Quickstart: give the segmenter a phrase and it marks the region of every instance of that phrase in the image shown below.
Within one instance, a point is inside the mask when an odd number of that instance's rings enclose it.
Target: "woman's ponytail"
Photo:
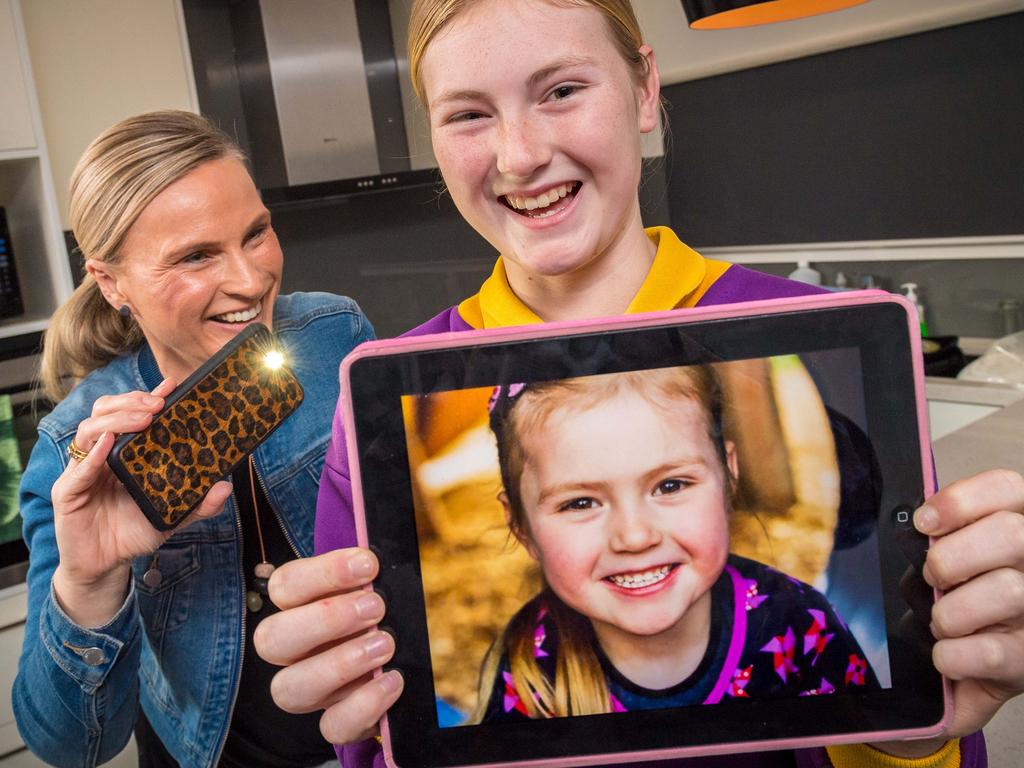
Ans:
[[[141,330],[133,318],[122,316],[106,301],[92,275],[87,275],[71,296],[52,316],[45,336],[39,375],[39,383],[43,396],[55,403],[64,398],[75,384],[90,372],[104,366],[118,356],[136,348],[143,340]]]

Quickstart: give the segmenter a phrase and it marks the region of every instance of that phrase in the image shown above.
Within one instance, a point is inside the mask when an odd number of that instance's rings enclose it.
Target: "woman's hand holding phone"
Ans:
[[[348,548],[289,562],[276,569],[269,582],[270,598],[281,611],[264,619],[256,628],[254,640],[258,654],[268,662],[285,667],[274,676],[270,690],[275,701],[283,710],[297,714],[325,709],[320,730],[326,739],[337,744],[359,741],[377,734],[377,722],[400,695],[404,681],[396,670],[371,678],[372,673],[390,660],[395,649],[392,636],[374,628],[384,615],[384,599],[367,588],[378,572],[378,560],[368,549]]]
[[[157,531],[143,514],[105,462],[117,435],[144,429],[164,405],[164,398],[177,386],[173,380],[166,380],[150,393],[138,391],[98,398],[90,416],[80,423],[74,440],[75,446],[89,454],[82,460],[70,459],[66,469],[54,484],[52,494],[56,539],[61,561],[53,577],[53,586],[61,607],[73,621],[84,627],[99,627],[109,622],[123,603],[127,591],[131,560],[156,550],[172,532]],[[215,485],[185,523],[218,514],[231,492],[231,484],[222,480]]]

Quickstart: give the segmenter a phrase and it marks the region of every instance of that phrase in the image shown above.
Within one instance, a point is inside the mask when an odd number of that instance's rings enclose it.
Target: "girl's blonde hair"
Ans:
[[[527,458],[523,444],[525,434],[540,434],[556,412],[570,403],[574,409],[586,410],[625,391],[642,395],[656,408],[669,410],[681,397],[697,404],[705,418],[705,427],[719,460],[726,492],[724,501],[727,512],[731,509],[736,480],[729,468],[727,447],[723,431],[722,389],[717,375],[708,364],[591,376],[535,384],[503,386],[496,391],[491,408],[491,427],[496,437],[501,477],[508,504],[510,529],[519,541],[529,541],[530,531],[520,492],[520,481]],[[548,587],[518,611],[486,658],[481,676],[481,688],[476,717],[479,721],[486,711],[502,656],[506,655],[516,692],[531,717],[540,718],[612,712],[609,689],[596,650],[597,640],[590,621],[568,606]],[[558,638],[553,681],[537,664],[534,641],[538,620],[542,615],[546,628]]]
[[[414,0],[411,12],[408,37],[408,57],[410,73],[414,90],[421,103],[427,106],[422,80],[421,67],[424,54],[429,44],[443,28],[462,12],[478,0]],[[547,0],[554,4],[570,7],[592,7],[601,12],[605,17],[611,37],[623,58],[630,66],[639,82],[648,73],[649,61],[639,50],[644,43],[642,33],[630,0]]]
[[[168,109],[129,117],[106,130],[89,145],[73,172],[70,185],[69,215],[73,232],[83,259],[94,259],[110,264],[118,264],[126,235],[143,210],[164,189],[204,163],[222,158],[236,158],[244,162],[244,154],[233,140],[200,115]],[[44,340],[39,378],[43,394],[56,403],[83,377],[121,355],[138,347],[144,339],[140,327],[131,317],[124,318],[104,298],[95,280],[88,274],[72,295],[52,316]]]

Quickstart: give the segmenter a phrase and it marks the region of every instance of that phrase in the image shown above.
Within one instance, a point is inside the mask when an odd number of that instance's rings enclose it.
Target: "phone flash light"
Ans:
[[[284,356],[279,350],[271,350],[266,353],[264,359],[264,365],[271,370],[275,370],[281,367],[285,361]]]

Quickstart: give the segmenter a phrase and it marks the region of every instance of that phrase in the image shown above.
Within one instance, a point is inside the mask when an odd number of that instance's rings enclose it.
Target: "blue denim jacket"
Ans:
[[[66,447],[99,395],[153,389],[162,378],[146,345],[137,352],[120,357],[87,377],[39,424],[39,437],[23,477],[20,492],[25,538],[31,553],[28,581],[28,618],[12,701],[19,731],[32,752],[56,766],[93,766],[113,758],[128,742],[140,703],[158,736],[182,766],[215,766],[230,725],[243,659],[245,607],[239,524],[233,497],[219,516],[196,523],[170,537],[158,551],[162,579],[157,587],[146,586],[141,578],[153,561],[152,555],[135,559],[128,597],[117,615],[104,627],[89,630],[72,623],[53,598],[50,580],[58,562],[50,489],[67,464]],[[339,391],[338,365],[355,345],[372,337],[372,327],[352,300],[320,292],[280,296],[275,306],[274,327],[305,390],[304,402],[254,454],[256,469],[289,541],[300,556],[311,556],[317,488]]]

